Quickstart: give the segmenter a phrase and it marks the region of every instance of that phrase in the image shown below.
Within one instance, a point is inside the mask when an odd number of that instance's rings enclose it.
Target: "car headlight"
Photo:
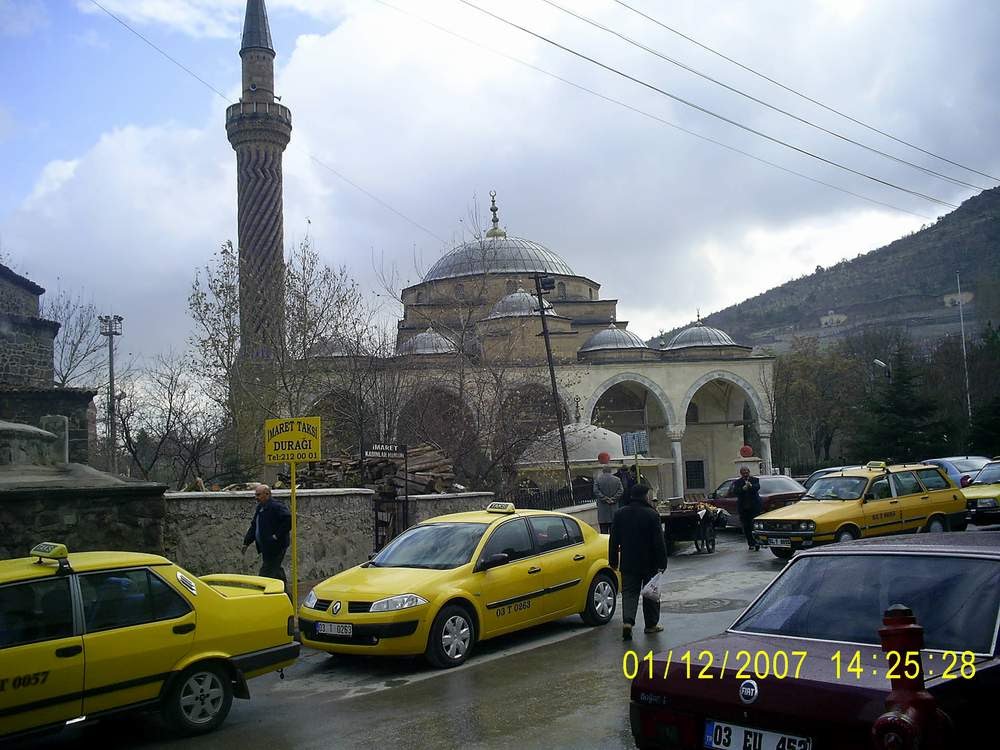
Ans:
[[[409,593],[385,598],[377,601],[372,604],[370,611],[377,612],[396,611],[426,604],[427,600],[416,594]]]
[[[998,508],[998,503],[997,499],[990,498],[977,499],[977,508],[985,509],[990,508]]]
[[[763,529],[764,525],[763,522],[759,521],[754,521],[753,526],[753,528],[759,530]]]
[[[317,596],[314,589],[309,592],[302,605],[307,608],[314,608],[318,600]]]
[[[799,523],[799,529],[803,531],[810,531],[815,530],[816,525],[814,521],[803,521]]]

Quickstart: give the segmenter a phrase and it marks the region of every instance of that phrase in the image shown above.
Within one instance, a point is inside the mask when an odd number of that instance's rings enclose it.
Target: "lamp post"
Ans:
[[[956,278],[958,293],[958,304],[960,317],[962,352],[963,358],[966,397],[967,413],[970,426],[972,422],[971,400],[969,384],[969,379],[964,316],[962,295],[960,277],[960,273],[956,271]]]
[[[548,328],[544,305],[543,290],[550,291],[555,290],[555,279],[551,277],[543,277],[536,273],[534,278],[540,313],[548,366],[550,377],[553,406],[559,432],[566,482],[571,502],[573,497],[572,477],[569,464],[567,447],[556,382]]]
[[[116,315],[99,316],[100,335],[108,337],[109,376],[108,395],[108,458],[110,471],[113,475],[118,473],[116,442],[116,406],[114,372],[114,336],[122,335],[122,316]]]

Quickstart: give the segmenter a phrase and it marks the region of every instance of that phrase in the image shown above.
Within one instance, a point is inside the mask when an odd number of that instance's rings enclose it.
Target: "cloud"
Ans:
[[[706,143],[411,20],[373,2],[270,1],[272,27],[284,15],[317,27],[279,55],[278,92],[293,112],[294,131],[284,160],[286,244],[310,232],[327,262],[346,265],[372,295],[381,291],[372,258],[397,264],[403,283],[413,283],[467,229],[469,209],[478,201],[483,226],[489,190],[497,190],[501,221],[510,233],[538,241],[561,254],[578,273],[602,283],[601,297],[619,299],[619,315],[644,338],[731,304],[814,269],[880,246],[926,221],[876,206]],[[0,221],[6,245],[38,279],[57,268],[121,315],[148,352],[182,345],[189,326],[184,309],[193,271],[236,231],[235,157],[224,135],[222,107],[209,94],[177,105],[197,114],[194,121],[108,128],[100,140],[73,159],[47,164],[18,211]],[[932,150],[998,173],[997,129],[987,126],[1000,117],[1000,92],[990,85],[1000,54],[988,30],[999,26],[995,3],[958,11],[949,2],[913,4],[893,0],[830,20],[829,5],[713,2],[655,11],[678,28],[805,91]],[[653,114],[822,180],[934,217],[946,210],[762,141],[607,73],[449,1],[404,4],[441,25]],[[973,192],[879,159],[778,117],[534,2],[511,1],[489,7],[662,87],[862,171],[958,202]],[[589,2],[578,8],[732,83],[921,163],[964,174],[778,91],[609,3]],[[242,22],[243,0],[186,0],[174,3],[108,1],[110,7],[136,23],[155,24],[196,36],[230,35]],[[326,170],[315,157],[447,241],[427,235]]]
[[[48,14],[41,0],[0,0],[0,37],[20,37],[29,35],[49,24]]]

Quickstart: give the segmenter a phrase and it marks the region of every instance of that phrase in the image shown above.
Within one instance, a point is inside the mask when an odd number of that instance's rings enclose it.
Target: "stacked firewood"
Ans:
[[[359,456],[344,454],[337,457],[298,466],[296,478],[299,489],[340,487],[352,484],[390,493],[394,491],[398,494],[423,494],[456,491],[463,489],[454,483],[455,475],[453,465],[443,451],[430,444],[422,444],[408,449],[408,461],[404,464],[403,458],[366,457],[363,467]],[[279,473],[279,480],[287,486],[291,476]]]

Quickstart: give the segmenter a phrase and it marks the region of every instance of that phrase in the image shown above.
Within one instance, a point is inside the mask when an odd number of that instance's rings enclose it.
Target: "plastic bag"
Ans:
[[[642,597],[655,601],[659,601],[660,597],[660,592],[659,587],[662,574],[658,572],[643,586],[640,593]]]

